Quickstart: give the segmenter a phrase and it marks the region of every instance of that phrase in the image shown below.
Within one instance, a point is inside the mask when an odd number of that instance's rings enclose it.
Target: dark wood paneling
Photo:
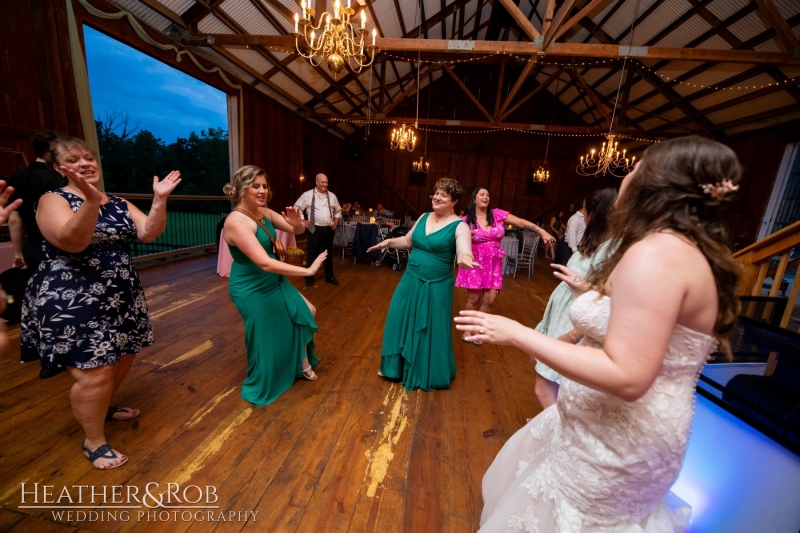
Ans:
[[[69,51],[65,5],[63,1],[53,0],[31,0],[23,2],[0,2],[0,18],[3,22],[3,30],[0,34],[1,55],[0,62],[0,148],[24,152],[30,161],[35,157],[28,139],[38,129],[49,128],[75,135],[82,135]],[[21,158],[0,158],[0,175],[11,174],[22,166]]]

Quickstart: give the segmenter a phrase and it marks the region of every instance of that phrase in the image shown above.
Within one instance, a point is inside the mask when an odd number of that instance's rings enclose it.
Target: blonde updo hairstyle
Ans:
[[[234,175],[230,183],[226,184],[223,188],[224,194],[233,202],[238,203],[243,199],[245,190],[253,185],[254,181],[260,176],[264,176],[267,183],[268,194],[267,199],[268,203],[272,198],[272,191],[269,185],[266,173],[262,168],[252,165],[247,165],[240,168]]]
[[[48,153],[44,159],[55,167],[59,167],[58,156],[71,150],[82,150],[91,153],[95,160],[99,159],[94,149],[82,138],[69,136],[57,136],[51,143]]]
[[[434,193],[439,190],[441,190],[450,195],[453,201],[459,200],[462,195],[463,191],[461,186],[457,180],[445,177],[437,180],[434,186]]]

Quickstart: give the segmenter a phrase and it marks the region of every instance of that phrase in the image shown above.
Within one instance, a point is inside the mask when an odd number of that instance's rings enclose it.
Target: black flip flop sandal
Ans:
[[[109,459],[117,459],[119,456],[114,451],[108,443],[101,445],[93,451],[89,450],[83,442],[81,446],[83,452],[88,455],[87,459],[92,463],[93,467],[100,470],[113,469],[122,466],[128,461],[128,457],[126,456],[123,461],[112,466],[101,468],[94,466],[94,461],[100,458]]]
[[[132,419],[138,417],[140,413],[139,411],[131,408],[120,408],[116,406],[109,406],[105,420],[108,421],[123,421]],[[114,413],[129,413],[133,415],[126,418],[120,419],[113,418]]]

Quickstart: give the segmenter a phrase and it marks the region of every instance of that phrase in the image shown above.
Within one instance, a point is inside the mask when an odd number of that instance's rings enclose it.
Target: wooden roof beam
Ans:
[[[722,50],[691,48],[657,47],[644,47],[640,50],[632,50],[633,54],[627,52],[627,46],[611,44],[554,43],[546,51],[547,55],[552,56],[603,58],[620,58],[627,55],[636,59],[647,60],[660,59],[682,61],[714,61],[724,63],[766,64],[783,65],[800,65],[800,58],[794,58],[791,54],[783,52],[766,52],[750,50]],[[379,38],[376,43],[381,51],[412,52],[429,52],[453,54],[482,54],[503,53],[533,56],[543,49],[529,42],[509,41],[490,41],[476,40],[470,49],[455,49],[450,45],[451,41],[438,39]]]
[[[499,119],[500,122],[507,117],[528,100],[534,96],[540,91],[545,88],[563,72],[563,68],[559,68],[556,72],[552,74],[549,78],[535,88],[521,99],[513,106],[506,111]]]
[[[740,126],[749,124],[763,120],[800,111],[800,103],[796,103],[790,105],[741,118],[739,119],[720,124],[715,125],[716,133],[721,134],[724,130]]]
[[[508,12],[518,25],[532,42],[541,35],[540,33],[522,12],[518,6],[513,0],[500,0],[501,4],[505,7]]]
[[[220,7],[224,0],[195,0],[195,4],[193,5],[185,12],[181,16],[187,27],[194,28],[206,17],[214,13]]]
[[[417,37],[422,33],[427,34],[427,31],[447,18],[451,14],[455,12],[460,7],[465,6],[472,0],[456,0],[447,6],[445,10],[441,10],[427,20],[423,17],[423,22],[418,26],[403,34],[404,38],[408,38],[413,39]]]
[[[528,77],[532,69],[538,62],[538,55],[536,58],[529,60],[519,77],[504,101],[499,112],[499,115],[503,115]]]
[[[596,108],[608,122],[610,126],[612,123],[612,119],[611,115],[608,111],[602,104],[597,94],[586,82],[574,66],[569,72],[572,76],[584,90]]]
[[[767,20],[767,27],[774,29],[778,41],[785,51],[792,53],[800,46],[797,39],[787,23],[783,16],[774,4],[772,0],[755,0],[759,8],[759,13]]]
[[[494,120],[492,116],[485,108],[464,83],[460,79],[455,73],[450,66],[445,63],[443,66],[449,75],[454,79],[457,84],[462,90],[486,117],[489,122],[493,122]]]
[[[541,124],[519,123],[508,123],[496,124],[486,121],[452,120],[428,118],[418,118],[418,125],[449,126],[462,128],[466,127],[503,130],[508,129],[523,131],[531,131],[561,133],[574,133],[596,135],[604,135],[609,131],[605,128],[599,128],[584,126],[547,125]],[[671,138],[683,135],[665,132],[654,135],[638,130],[620,130],[615,133],[622,135],[627,135],[657,139]],[[355,117],[341,115],[331,115],[316,113],[312,116],[325,119],[354,120]],[[416,120],[414,117],[389,117],[393,121],[399,124],[414,124]],[[357,118],[355,120],[362,120]]]
[[[555,41],[571,29],[576,25],[593,10],[599,6],[602,2],[606,2],[608,0],[592,0],[582,8],[572,17],[566,22],[562,24],[558,27],[550,40]]]

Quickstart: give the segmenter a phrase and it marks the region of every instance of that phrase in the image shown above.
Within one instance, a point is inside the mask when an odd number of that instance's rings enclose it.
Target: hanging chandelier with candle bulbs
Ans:
[[[342,7],[340,0],[335,1],[332,15],[327,12],[322,13],[316,26],[312,21],[315,11],[306,0],[302,0],[301,7],[302,14],[295,14],[295,28],[292,34],[295,38],[297,52],[316,67],[326,60],[329,71],[334,75],[334,80],[343,71],[347,62],[355,73],[360,73],[363,68],[371,65],[378,49],[375,43],[377,32],[374,28],[372,32],[372,43],[367,45],[366,15],[363,8],[360,15],[360,26],[357,30],[349,18],[356,13],[350,6],[350,0],[347,0],[347,7]]]
[[[545,169],[543,166],[539,166],[537,170],[533,174],[533,181],[536,183],[547,183],[550,177],[549,170]]]
[[[420,156],[419,161],[412,161],[412,171],[416,173],[428,173],[430,165],[430,162],[424,160],[424,156]]]
[[[617,151],[618,143],[614,134],[607,134],[607,142],[604,142],[599,152],[592,148],[585,156],[580,156],[580,162],[576,170],[577,173],[584,176],[604,176],[607,174],[621,178],[625,177],[634,167],[636,157],[631,158],[627,158],[625,149],[621,152]]]
[[[392,150],[405,150],[412,152],[415,148],[417,139],[415,129],[404,124],[399,127],[395,127],[392,131],[390,146]]]

